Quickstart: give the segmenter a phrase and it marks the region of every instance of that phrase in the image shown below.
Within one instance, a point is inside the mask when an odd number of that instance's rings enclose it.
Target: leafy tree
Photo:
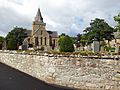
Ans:
[[[73,52],[74,50],[73,42],[71,38],[67,35],[63,36],[65,35],[62,35],[59,40],[58,43],[59,41],[60,51],[63,52]]]
[[[120,31],[120,13],[116,16],[114,16],[114,19],[117,23],[116,29],[119,31]]]
[[[14,50],[18,49],[16,39],[14,38],[10,39],[9,40],[7,43],[7,49],[10,50]]]
[[[63,33],[58,37],[64,36],[67,34]]]
[[[0,36],[0,49],[2,49],[2,45],[4,41],[4,37]]]
[[[25,37],[26,31],[27,30],[22,28],[16,27],[12,30],[12,31],[7,34],[6,39],[7,45],[7,49],[11,50],[15,50],[19,48],[17,47],[20,45],[22,45],[22,43]]]
[[[3,43],[5,38],[1,36],[0,37],[0,44],[2,44]]]
[[[113,32],[115,31],[113,27],[112,29],[112,27],[108,25],[109,24],[105,22],[104,19],[102,19],[96,18],[95,20],[91,20],[90,25],[90,27],[88,27],[84,30],[85,34],[84,34],[87,40],[87,44],[93,43],[92,42],[95,37],[98,41],[100,41],[104,39],[108,40],[109,41],[113,39],[114,37]]]
[[[58,43],[59,47],[62,41],[63,41],[65,36],[66,36],[63,32],[59,37]]]
[[[86,37],[87,36],[83,35],[82,34],[80,42],[83,47],[85,47],[85,46],[87,43]]]

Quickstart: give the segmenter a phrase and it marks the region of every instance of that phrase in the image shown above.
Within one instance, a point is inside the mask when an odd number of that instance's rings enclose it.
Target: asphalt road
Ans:
[[[51,85],[48,84],[44,82],[30,76],[26,74],[21,72],[9,67],[10,66],[3,65],[5,64],[0,63],[0,90],[75,90],[73,89],[62,87]]]

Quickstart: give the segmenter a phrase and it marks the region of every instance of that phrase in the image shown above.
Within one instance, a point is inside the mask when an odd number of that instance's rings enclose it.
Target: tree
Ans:
[[[60,52],[73,52],[74,50],[73,42],[71,38],[67,35],[64,36],[63,34],[61,37],[60,35],[60,38],[58,42],[59,42],[60,50]]]
[[[4,41],[4,37],[0,36],[0,49],[2,49],[2,45]]]
[[[27,30],[19,27],[15,27],[12,31],[8,33],[6,37],[7,49],[10,50],[17,50],[19,45],[22,45],[22,43],[25,37],[26,31]]]
[[[3,43],[5,38],[1,36],[0,37],[0,44],[2,44]]]
[[[94,38],[95,38],[99,41],[103,40],[104,39],[108,40],[109,41],[113,39],[114,37],[113,32],[115,31],[113,27],[112,29],[112,27],[108,25],[109,24],[105,22],[104,19],[100,19],[96,18],[95,20],[91,20],[90,25],[90,27],[88,27],[84,30],[85,34],[84,34],[87,40],[87,44],[88,44],[92,43]]]
[[[66,36],[63,32],[59,37],[58,43],[59,47],[62,41],[63,41],[65,36]]]
[[[87,43],[86,37],[87,36],[83,35],[82,34],[80,42],[83,48],[84,46],[85,48],[85,46]]]
[[[120,31],[120,13],[116,16],[114,16],[114,19],[117,23],[116,29],[119,31]]]
[[[66,36],[65,32],[64,34],[63,32],[60,36],[59,34],[59,37],[64,36]]]

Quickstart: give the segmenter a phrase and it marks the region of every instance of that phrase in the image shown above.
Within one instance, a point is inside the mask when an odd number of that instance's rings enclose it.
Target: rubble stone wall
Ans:
[[[72,87],[80,89],[84,89],[89,90],[87,89],[94,90],[120,90],[120,61],[112,60],[107,60],[93,59],[77,58],[73,58],[61,57],[57,58],[45,56],[31,55],[20,54],[0,53],[0,62],[10,66],[21,71],[26,73],[30,75],[46,82],[59,85],[70,87]]]

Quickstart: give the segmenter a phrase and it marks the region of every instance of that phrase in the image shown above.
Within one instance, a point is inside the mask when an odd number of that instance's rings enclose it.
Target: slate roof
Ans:
[[[27,36],[31,36],[32,30],[28,30],[26,31],[27,35]]]
[[[58,36],[57,32],[55,31],[47,31],[50,36],[54,38],[57,38]]]
[[[55,31],[47,31],[50,36],[54,38],[57,38],[58,36],[57,32]],[[32,30],[27,30],[26,32],[28,37],[32,35]]]

